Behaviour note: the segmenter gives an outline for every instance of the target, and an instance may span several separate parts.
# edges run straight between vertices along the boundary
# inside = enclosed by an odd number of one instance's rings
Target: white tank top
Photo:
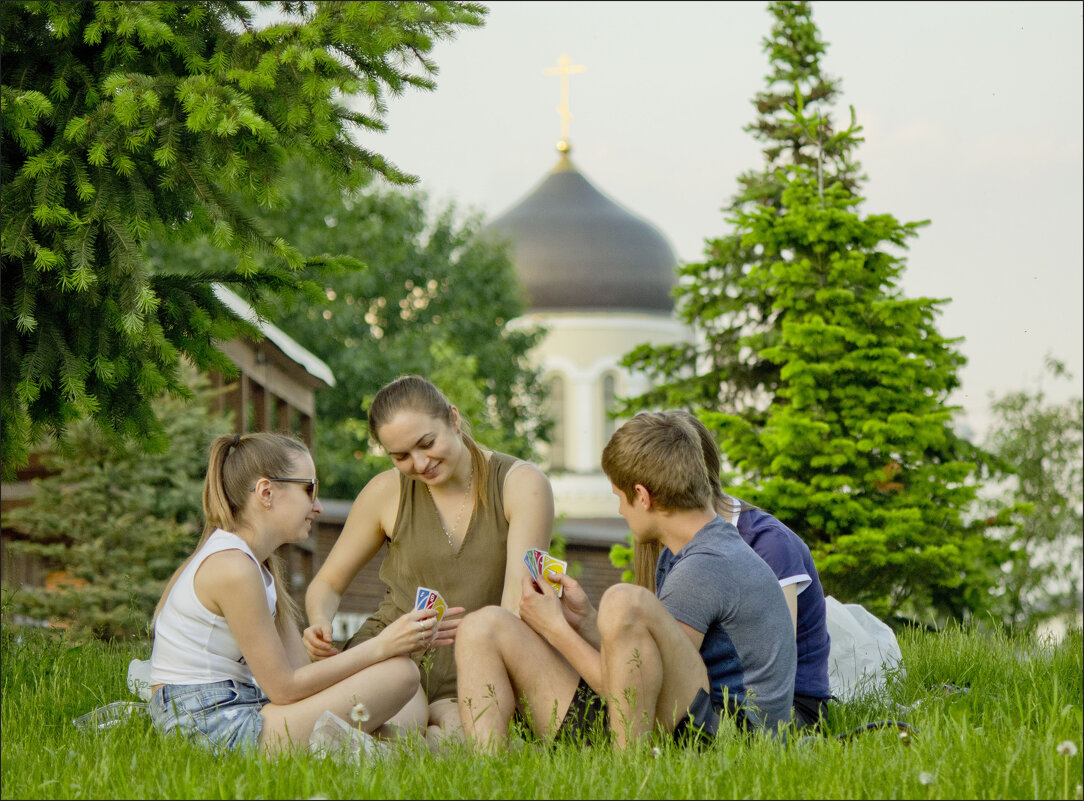
[[[247,683],[256,683],[224,616],[212,614],[196,597],[193,581],[198,568],[209,555],[227,550],[238,550],[248,555],[259,566],[264,582],[269,611],[274,617],[277,595],[271,573],[258,562],[247,544],[238,536],[220,529],[216,529],[177,578],[155,623],[151,662],[150,684],[200,684],[232,679]]]

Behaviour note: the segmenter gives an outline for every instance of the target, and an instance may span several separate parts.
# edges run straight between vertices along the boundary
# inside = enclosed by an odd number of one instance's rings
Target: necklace
[[[467,499],[471,497],[471,492],[473,485],[473,463],[466,491],[460,504],[451,533],[446,526],[442,515],[428,484],[425,485],[437,513],[438,520],[450,546],[454,549],[455,545],[453,538],[453,534],[459,527],[464,510],[466,506]]]

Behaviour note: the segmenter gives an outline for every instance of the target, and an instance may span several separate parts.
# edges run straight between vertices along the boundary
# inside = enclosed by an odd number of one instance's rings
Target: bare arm
[[[680,621],[676,621],[680,627],[682,631],[686,634],[696,649],[699,650],[704,638],[705,634],[695,629]]]
[[[267,605],[262,576],[250,557],[239,551],[232,550],[213,554],[206,559],[197,572],[194,582],[197,596],[208,610],[225,618],[257,682],[274,704],[289,704],[308,697],[377,662],[425,647],[432,634],[432,623],[425,629],[418,627],[417,622],[435,617],[434,611],[412,611],[400,617],[374,638],[329,659],[297,665],[290,656],[297,653],[297,643],[290,644],[291,639],[299,639],[295,630],[279,631]]]
[[[309,625],[303,633],[304,646],[314,659],[323,659],[339,652],[332,644],[332,622],[343,594],[360,571],[371,561],[385,541],[398,507],[399,484],[396,470],[389,470],[374,477],[357,496],[335,544],[306,591],[305,606]]]
[[[549,550],[554,518],[554,505],[552,489],[548,479],[538,467],[529,463],[522,463],[513,467],[505,478],[504,493],[504,507],[509,526],[507,542],[507,554],[501,606],[518,615],[523,578],[529,574],[523,561],[524,552],[530,548]]]
[[[791,622],[796,636],[797,630],[797,583],[791,583],[782,587],[783,592],[790,615]]]
[[[313,661],[311,656],[305,647],[298,628],[292,619],[286,623],[285,630],[279,627],[279,633],[285,647],[289,663],[295,668],[306,665]]]
[[[523,579],[521,586],[522,598],[520,608],[521,619],[555,648],[596,692],[603,693],[603,675],[597,626],[594,622],[598,615],[577,582],[562,574],[559,579],[565,588],[565,599],[560,599],[548,582],[543,581],[540,586],[529,578]],[[568,601],[570,597],[581,599],[587,610],[583,615],[568,613]],[[589,640],[577,627],[594,634],[594,641]],[[583,624],[590,620],[590,625]]]

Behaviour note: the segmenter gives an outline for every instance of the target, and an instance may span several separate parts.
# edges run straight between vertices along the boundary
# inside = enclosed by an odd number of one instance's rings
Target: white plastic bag
[[[373,759],[382,757],[388,749],[387,744],[379,741],[358,727],[352,726],[329,710],[325,710],[317,720],[309,740],[310,751],[321,757],[329,756],[346,762],[358,762],[364,759]]]
[[[859,695],[883,690],[889,671],[902,670],[902,654],[895,635],[891,628],[859,604],[844,604],[831,596],[826,596],[827,629],[831,640],[829,658],[829,680],[831,693],[842,701],[852,700]]]
[[[134,715],[146,714],[146,704],[141,702],[115,701],[95,709],[72,720],[76,728],[86,731],[105,730],[121,724]]]
[[[149,701],[151,696],[150,686],[151,688],[150,678],[151,664],[149,660],[132,659],[129,665],[127,675],[127,685],[130,691],[144,701]]]

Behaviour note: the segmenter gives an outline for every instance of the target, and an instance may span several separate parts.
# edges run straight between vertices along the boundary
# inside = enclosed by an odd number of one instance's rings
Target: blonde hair
[[[684,422],[695,431],[700,441],[704,470],[711,489],[712,504],[717,514],[729,521],[737,514],[757,507],[727,495],[722,488],[720,480],[722,461],[718,446],[710,432],[699,418],[685,410],[669,410],[657,413],[666,418]],[[635,583],[654,592],[656,570],[662,546],[657,540],[643,543],[633,542],[633,570]]]
[[[204,529],[196,548],[170,578],[152,616],[151,631],[177,578],[216,529],[235,532],[242,521],[244,507],[250,494],[250,489],[260,477],[287,475],[298,455],[310,455],[304,442],[286,435],[264,432],[216,437],[209,448],[209,461],[203,492]],[[277,595],[276,610],[276,625],[284,632],[288,623],[297,623],[301,618],[299,606],[287,590],[285,558],[273,552],[264,563],[273,578]]]
[[[371,435],[380,443],[379,429],[404,409],[418,412],[442,421],[449,427],[454,425],[453,406],[446,396],[431,382],[417,375],[403,375],[386,385],[378,391],[371,404],[368,413],[368,426]],[[470,455],[475,478],[473,493],[475,506],[485,510],[487,504],[485,488],[488,476],[488,461],[471,435],[469,422],[460,415],[460,436]]]

